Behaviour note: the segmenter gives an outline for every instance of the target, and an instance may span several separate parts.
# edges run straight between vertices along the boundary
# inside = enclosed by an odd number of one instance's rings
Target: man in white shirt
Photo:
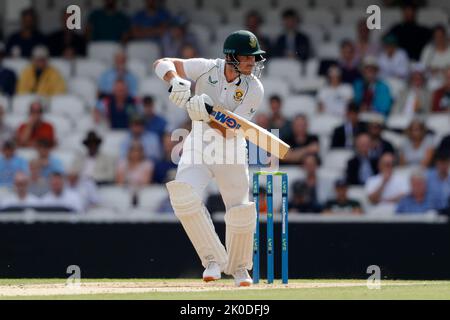
[[[20,208],[30,207],[34,207],[39,205],[39,198],[33,195],[28,192],[29,180],[28,176],[22,172],[18,172],[14,178],[14,189],[15,193],[7,196],[1,203],[1,208],[4,209],[11,208],[15,208],[22,207]]]
[[[397,204],[409,191],[409,182],[407,178],[401,175],[394,173],[395,159],[394,155],[391,153],[384,153],[379,160],[379,174],[369,178],[365,185],[365,190],[371,204],[375,206],[373,210],[378,213],[382,213],[389,214],[394,212]]]
[[[70,190],[64,186],[64,177],[62,173],[58,172],[53,172],[50,177],[50,191],[44,195],[41,201],[41,206],[52,207],[59,207],[66,208],[72,211],[77,212],[81,212],[83,209],[83,203],[80,196],[76,193]]]
[[[258,78],[263,66],[265,52],[260,49],[259,42],[254,34],[244,29],[230,34],[225,41],[223,51],[225,59],[184,59],[166,58],[157,60],[154,65],[156,75],[172,86],[170,98],[178,107],[186,109],[192,121],[193,129],[184,142],[182,155],[175,180],[167,184],[170,198],[175,214],[180,220],[199,256],[205,269],[203,281],[213,281],[221,278],[221,271],[234,276],[236,286],[250,286],[253,282],[247,271],[252,268],[253,233],[256,225],[256,213],[255,204],[249,201],[249,176],[247,160],[235,161],[236,155],[246,155],[246,142],[243,137],[231,136],[223,132],[223,128],[211,122],[205,104],[218,104],[247,119],[251,119],[262,102],[264,90]],[[214,176],[226,207],[226,250],[215,231],[201,196],[205,188]],[[191,82],[186,79],[195,81],[195,95],[191,97]],[[214,156],[209,151],[211,147],[220,146],[214,149]],[[206,141],[206,135],[213,136],[213,140]]]
[[[396,78],[402,80],[406,80],[409,75],[409,65],[410,63],[408,55],[405,50],[398,47],[398,43],[397,38],[393,35],[386,35],[383,40],[384,49],[379,58],[378,62],[380,70],[380,76],[383,78]]]

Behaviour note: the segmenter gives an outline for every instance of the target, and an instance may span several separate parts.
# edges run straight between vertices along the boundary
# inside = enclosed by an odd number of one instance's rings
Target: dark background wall
[[[5,278],[38,277],[67,277],[66,270],[69,265],[78,265],[81,269],[81,276],[85,278],[157,278],[200,277],[203,270],[193,248],[181,227],[178,223],[101,224],[75,223],[36,223],[32,224],[16,223],[0,223],[0,277]],[[410,223],[406,224],[370,223],[291,223],[289,237],[290,265],[290,278],[367,278],[366,270],[369,265],[378,265],[381,269],[382,277],[388,279],[450,279],[450,229],[448,224],[434,224]],[[276,225],[276,239],[275,243],[276,255],[280,253],[279,238],[280,226]],[[223,241],[225,228],[223,223],[216,223],[217,230]],[[279,279],[280,259],[276,259],[276,270]],[[262,261],[262,271],[265,276],[265,261]],[[265,234],[265,226],[261,225],[261,234]],[[260,242],[265,245],[265,239],[263,235]]]

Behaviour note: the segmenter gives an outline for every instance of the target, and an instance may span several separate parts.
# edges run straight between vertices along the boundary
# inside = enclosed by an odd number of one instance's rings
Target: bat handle
[[[213,106],[209,105],[210,104],[205,103],[205,107],[208,113],[211,114],[213,111]],[[168,90],[169,93],[172,92],[172,86],[170,86]]]

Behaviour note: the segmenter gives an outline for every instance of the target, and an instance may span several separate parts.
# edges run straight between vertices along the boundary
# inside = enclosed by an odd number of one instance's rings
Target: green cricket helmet
[[[223,53],[226,55],[228,64],[232,64],[235,68],[240,74],[238,67],[239,63],[237,56],[255,56],[256,63],[253,74],[258,77],[264,67],[263,64],[265,60],[264,56],[263,56],[266,52],[260,48],[259,42],[256,36],[252,32],[245,30],[240,30],[230,34],[226,39],[224,43],[223,49]]]

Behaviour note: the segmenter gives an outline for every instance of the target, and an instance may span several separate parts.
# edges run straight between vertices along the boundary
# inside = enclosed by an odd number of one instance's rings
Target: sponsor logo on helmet
[[[244,93],[244,92],[241,88],[237,88],[235,92],[234,97],[233,97],[235,101],[240,102],[242,100]]]

